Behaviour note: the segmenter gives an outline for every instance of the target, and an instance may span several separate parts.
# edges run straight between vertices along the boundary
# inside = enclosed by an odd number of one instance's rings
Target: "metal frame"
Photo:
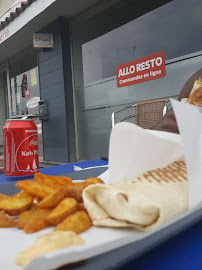
[[[135,108],[137,103],[139,102],[134,103],[136,104],[131,104],[124,107],[118,110],[113,112],[111,116],[112,124],[112,128],[114,127],[116,123],[115,122],[115,115],[120,112],[128,109],[133,107]],[[170,101],[169,100],[165,98],[165,100],[166,102],[164,107],[163,110],[162,116],[164,116],[168,110],[169,105]],[[120,119],[117,123],[120,122],[122,122],[128,119],[135,117],[135,113],[133,114],[132,114]]]
[[[5,94],[6,110],[7,116],[5,116],[11,118],[11,103],[10,86],[10,79],[9,68],[9,64],[7,60],[6,62],[5,62],[1,64],[0,65],[0,73],[1,73],[5,72],[6,74],[6,78],[7,82],[6,83],[7,89],[5,90]]]
[[[115,114],[116,114],[122,111],[133,107],[135,108],[136,104],[133,104],[126,106],[112,113],[111,119],[112,121],[112,128],[114,127],[115,123]],[[130,115],[119,120],[118,122],[120,122],[124,121],[133,117],[135,117],[135,114],[131,114],[133,115]]]
[[[12,115],[11,100],[11,91],[10,78],[9,65],[8,65],[6,70],[7,80],[7,97],[8,109],[8,113],[10,119]]]

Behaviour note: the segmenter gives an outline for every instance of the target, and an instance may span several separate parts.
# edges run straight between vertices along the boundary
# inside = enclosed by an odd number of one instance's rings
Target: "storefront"
[[[177,97],[188,78],[196,71],[201,68],[202,50],[199,35],[201,26],[200,17],[200,13],[202,9],[202,3],[197,0],[191,1],[181,0],[179,1],[119,1],[113,5],[101,11],[96,13],[96,7],[90,15],[86,13],[74,19],[72,24],[73,30],[73,51],[75,87],[75,93],[78,106],[76,106],[79,135],[79,152],[81,158],[92,158],[96,156],[107,154],[109,138],[111,129],[111,113],[126,105],[140,101],[168,97]],[[116,76],[116,67],[121,64],[153,54],[164,50],[166,63],[166,76],[160,79],[124,87],[122,88],[117,88]]]
[[[104,1],[89,0],[84,3],[79,1],[66,2],[65,0],[49,1],[35,0],[23,11],[0,31],[2,38],[0,46],[0,64],[6,62],[8,70],[2,71],[1,87],[7,83],[7,108],[1,110],[7,111],[1,119],[2,123],[9,114],[13,117],[29,114],[33,115],[38,114],[38,108],[30,106],[27,101],[35,97],[45,100],[48,105],[48,121],[42,121],[43,154],[44,160],[67,162],[97,158],[108,155],[108,147],[111,128],[111,113],[121,107],[138,101],[169,97],[177,98],[184,84],[193,73],[201,68],[202,48],[200,42],[201,15],[202,3],[198,0],[191,1],[186,0],[142,1],[120,1],[116,0]],[[164,51],[166,63],[166,76],[160,79],[124,87],[117,89],[116,76],[116,66],[160,51]],[[48,33],[53,33],[54,41],[54,48],[41,50],[33,48],[32,37],[35,32]],[[23,83],[29,85],[27,96],[23,96]],[[1,96],[6,92],[0,91]]]
[[[9,86],[8,81],[8,67],[7,63],[5,63],[0,66],[0,154],[4,153],[3,152],[3,127],[7,118],[9,114],[8,97],[8,92],[7,90]]]
[[[33,119],[38,128],[39,148],[39,156],[42,160],[43,156],[43,146],[41,122],[39,119],[39,108],[38,103],[40,99],[39,79],[37,61],[37,52],[31,47],[23,52],[16,56],[10,59],[9,66],[10,66],[9,70],[10,80],[10,91],[9,95],[10,97],[11,117],[12,119],[26,117]]]

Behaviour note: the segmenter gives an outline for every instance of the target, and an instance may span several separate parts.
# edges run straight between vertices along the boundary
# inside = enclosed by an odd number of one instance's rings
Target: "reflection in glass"
[[[201,20],[202,0],[180,0],[176,1],[172,1],[141,16],[101,36],[82,44],[82,55],[84,86],[116,75],[116,68],[118,65],[126,63],[160,51],[165,51],[165,60],[168,60],[188,54],[196,52],[201,50],[201,41],[199,37],[199,34],[201,30]],[[142,2],[139,2],[139,8],[142,8]],[[136,3],[137,11],[138,7]]]
[[[32,98],[34,97],[38,97],[40,96],[39,91],[38,68],[36,66],[35,68],[27,71],[12,78],[11,81],[11,98],[12,116],[23,115],[38,115],[38,108],[37,104],[32,106],[29,106],[27,102]]]

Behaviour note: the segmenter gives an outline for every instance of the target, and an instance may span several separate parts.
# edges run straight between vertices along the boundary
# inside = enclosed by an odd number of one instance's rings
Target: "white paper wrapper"
[[[188,98],[183,98],[182,97],[181,102],[186,103],[187,99]]]
[[[162,132],[154,132],[148,131],[137,126],[133,124],[125,122],[126,123],[120,123],[115,126],[112,132],[110,140],[109,157],[109,182],[112,183],[123,181],[132,180],[136,176],[148,170],[150,170],[165,166],[177,159],[183,155],[183,148],[182,148],[180,135]]]
[[[181,136],[185,155],[185,159],[187,167],[188,178],[189,188],[189,204],[190,208],[194,206],[202,200],[202,180],[201,182],[202,176],[202,117],[201,108],[191,105],[187,103],[182,103],[175,100],[171,100],[177,121]]]
[[[109,182],[112,183],[127,180],[131,180],[136,176],[145,171],[160,167],[164,167],[184,154],[187,168],[189,189],[189,208],[193,207],[202,201],[202,180],[201,182],[202,174],[202,108],[197,107],[186,103],[177,101],[172,99],[171,101],[174,110],[181,135],[174,134],[170,133],[145,130],[135,125],[128,123],[120,123],[115,126],[110,139],[109,160]]]

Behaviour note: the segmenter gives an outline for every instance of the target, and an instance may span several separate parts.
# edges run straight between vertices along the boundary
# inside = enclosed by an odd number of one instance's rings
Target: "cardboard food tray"
[[[33,260],[25,269],[28,270],[42,270],[59,268],[67,264],[81,262],[86,259],[85,263],[80,263],[77,269],[86,269],[91,270],[95,269],[95,264],[97,270],[112,269],[115,265],[119,266],[131,260],[187,228],[200,220],[202,216],[202,204],[198,204],[194,209],[191,209],[180,215],[172,219],[168,222],[154,230],[149,232],[140,232],[130,229],[115,229],[94,227],[85,232],[80,235],[85,240],[85,245],[81,246],[77,246],[56,251]],[[10,229],[0,229],[0,235],[1,243],[0,247],[1,255],[0,264],[2,269],[20,270],[24,269],[16,265],[15,260],[16,255],[23,249],[33,242],[39,235],[43,235],[52,231],[52,227],[33,234],[26,234],[22,231],[14,228]],[[15,191],[14,184],[6,184],[7,188]],[[97,264],[97,260],[102,261],[102,263]],[[0,186],[0,192],[2,192],[1,184]],[[94,257],[94,259],[89,259]]]
[[[148,232],[141,232],[130,229],[118,229],[93,227],[80,235],[83,239],[85,244],[81,246],[77,246],[59,250],[34,259],[25,268],[25,270],[42,270],[55,269],[67,264],[87,260],[83,266],[78,269],[95,269],[92,265],[88,263],[90,259],[98,255],[104,256],[121,248],[123,256],[116,259],[115,257],[110,258],[109,262],[104,265],[96,264],[96,269],[111,269],[112,267],[112,260],[123,263],[130,259],[127,248],[129,244],[133,246],[130,252],[130,256],[134,258],[149,249],[155,246],[185,229],[201,219],[202,215],[201,175],[200,166],[195,167],[194,171],[192,167],[194,160],[195,164],[201,164],[200,155],[196,153],[202,150],[199,139],[201,138],[197,131],[194,135],[198,134],[197,141],[195,135],[194,145],[194,151],[189,152],[185,146],[185,157],[187,164],[189,182],[190,204],[189,210],[171,219],[167,222],[153,230]],[[111,175],[115,175],[118,177],[126,177],[126,172],[136,176],[140,172],[138,171],[134,174],[134,164],[137,170],[150,169],[146,166],[156,166],[159,162],[164,156],[164,163],[166,163],[171,159],[176,158],[176,148],[181,155],[181,147],[175,141],[171,142],[164,140],[157,140],[154,136],[150,136],[142,131],[138,134],[135,129],[138,128],[132,128],[134,132],[125,131],[123,138],[127,145],[128,149],[122,147],[122,151],[130,154],[126,162],[121,158],[119,161],[114,158],[116,166],[112,167]],[[9,269],[16,270],[21,268],[15,264],[15,257],[19,252],[34,242],[38,236],[43,235],[52,231],[52,227],[36,233],[27,235],[22,231],[15,228],[9,229],[0,229],[0,235],[1,243],[0,247],[1,255],[0,264],[3,269]],[[138,159],[132,150],[131,144],[129,145],[126,137],[131,137],[130,142],[136,144],[136,151],[140,146],[141,152],[138,152]],[[183,136],[184,145],[189,147],[189,143],[184,142],[194,133],[185,132],[185,136]],[[182,104],[183,113],[186,113],[186,104]],[[117,145],[120,145],[119,137],[120,133],[118,133],[117,140]],[[114,154],[115,157],[126,157],[126,155],[119,155]],[[155,151],[156,158],[151,160]],[[198,120],[202,122],[201,114]],[[193,128],[193,116],[191,120]],[[118,162],[122,165],[117,167]],[[188,108],[189,117],[191,115]],[[192,152],[195,154],[191,157]],[[197,122],[195,126],[199,126]],[[133,139],[136,135],[136,140]],[[141,140],[144,136],[144,141]],[[89,169],[89,176],[91,176]],[[117,150],[120,152],[120,148]],[[130,162],[131,166],[128,166]]]

